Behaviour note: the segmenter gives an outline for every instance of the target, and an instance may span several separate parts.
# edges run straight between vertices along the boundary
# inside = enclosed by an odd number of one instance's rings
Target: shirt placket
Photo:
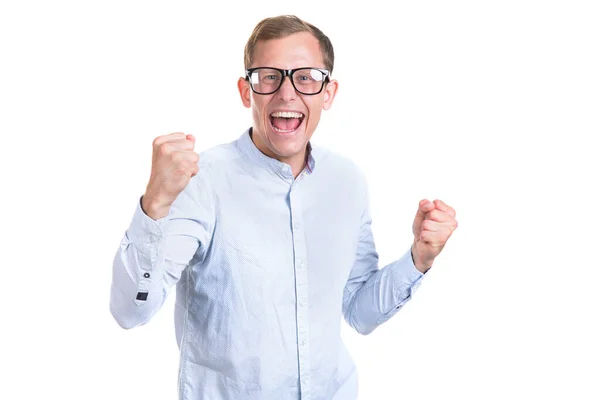
[[[307,400],[311,398],[310,355],[309,330],[308,297],[308,280],[307,271],[306,248],[304,229],[301,210],[302,210],[301,197],[299,194],[298,181],[294,181],[291,188],[290,200],[292,223],[294,255],[296,300],[297,348],[298,352],[301,400]]]

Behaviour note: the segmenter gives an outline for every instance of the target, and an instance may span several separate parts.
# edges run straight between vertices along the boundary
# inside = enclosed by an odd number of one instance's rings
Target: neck
[[[290,165],[294,178],[296,178],[303,170],[307,163],[307,145],[302,153],[296,154],[290,157],[285,157],[279,156],[270,151],[267,147],[257,141],[251,129],[250,133],[250,137],[255,145],[262,153],[271,158],[273,158],[283,163]]]

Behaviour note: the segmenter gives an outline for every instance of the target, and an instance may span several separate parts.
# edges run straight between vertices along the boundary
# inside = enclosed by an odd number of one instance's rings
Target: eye
[[[314,82],[314,78],[307,73],[296,73],[294,77],[295,82],[301,83],[304,84]]]

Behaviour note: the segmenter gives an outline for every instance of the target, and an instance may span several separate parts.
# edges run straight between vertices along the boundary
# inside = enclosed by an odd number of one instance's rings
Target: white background
[[[177,353],[172,319],[174,295],[148,325],[127,331],[120,329],[108,309],[112,259],[149,177],[152,139],[177,130],[196,135],[198,151],[236,139],[251,123],[251,115],[239,100],[235,82],[243,72],[243,47],[255,24],[262,18],[290,12],[318,26],[332,39],[337,57],[333,75],[341,84],[333,108],[325,113],[313,140],[351,157],[362,166],[370,182],[374,233],[382,267],[402,255],[411,243],[411,224],[420,198],[441,198],[456,209],[459,227],[411,302],[397,315],[369,336],[360,336],[344,325],[343,336],[359,368],[360,399],[600,399],[599,255],[598,137],[600,133],[600,15],[593,1],[418,1],[391,3],[375,1],[338,5],[325,1],[277,2],[259,0],[239,2],[73,1],[4,1],[0,7],[0,146],[2,254],[0,353],[2,399],[176,399]]]

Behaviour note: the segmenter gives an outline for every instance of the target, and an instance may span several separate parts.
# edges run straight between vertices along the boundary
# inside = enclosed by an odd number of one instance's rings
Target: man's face
[[[304,95],[296,92],[290,80],[287,76],[278,91],[268,95],[255,94],[251,89],[249,82],[242,78],[237,82],[243,104],[252,109],[253,121],[253,139],[257,147],[266,155],[281,161],[293,161],[304,160],[306,146],[318,124],[322,110],[330,108],[336,93],[338,83],[334,80],[329,81],[318,95]],[[325,68],[318,40],[309,32],[301,32],[281,38],[258,42],[255,47],[253,64],[249,67],[271,67],[288,70],[303,67]],[[279,112],[291,112],[301,114],[300,118],[281,118],[282,115],[288,116],[297,114],[279,114]]]

